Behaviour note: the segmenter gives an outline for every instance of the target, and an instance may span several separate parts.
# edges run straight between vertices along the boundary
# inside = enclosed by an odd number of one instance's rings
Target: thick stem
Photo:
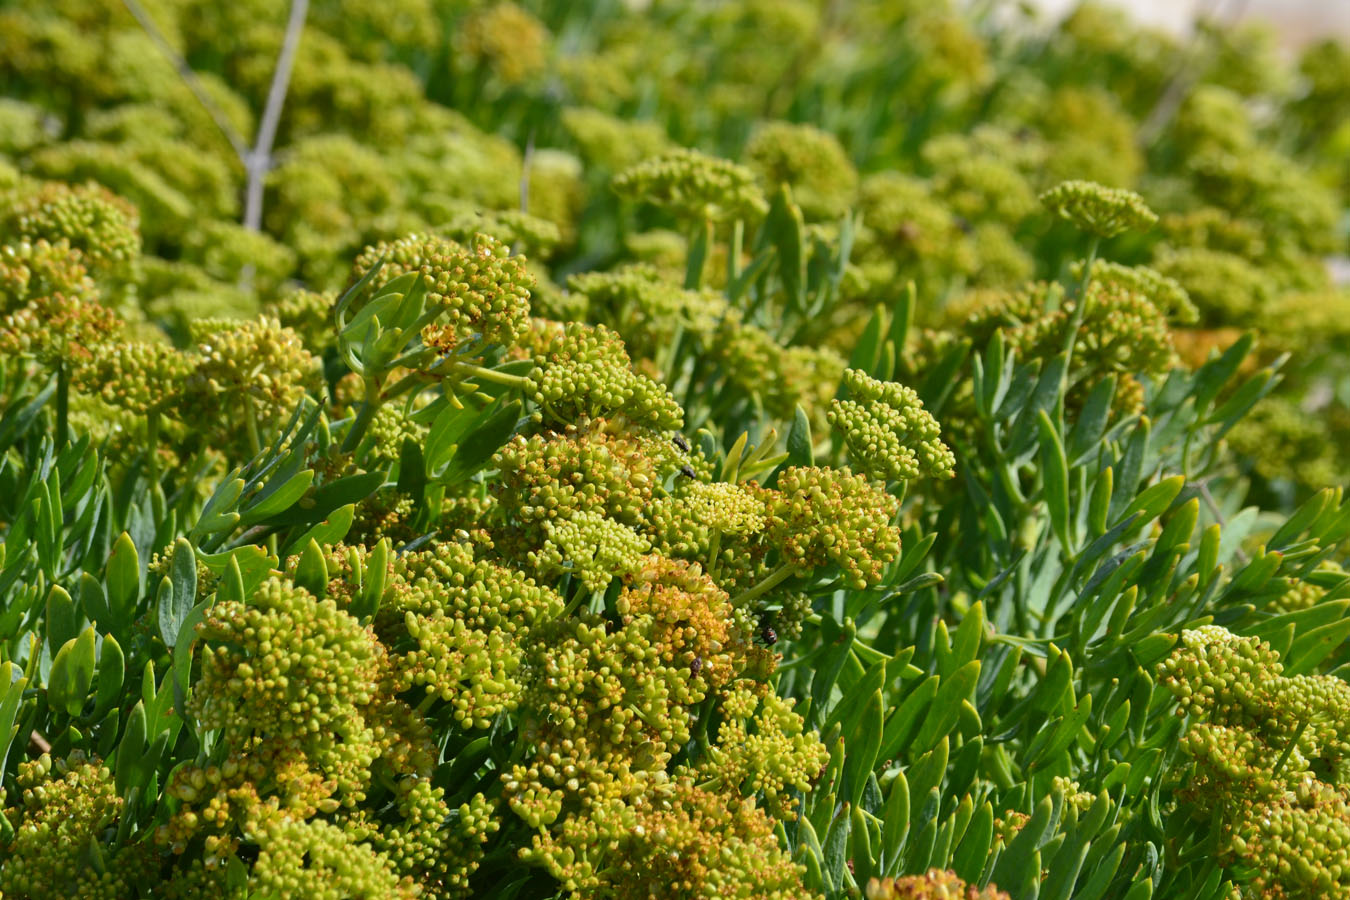
[[[292,0],[287,24],[253,149],[245,161],[248,179],[245,203],[244,224],[246,228],[256,231],[261,227],[263,200],[263,183],[271,162],[271,154],[287,92],[297,50],[307,16],[308,0]]]
[[[158,459],[158,445],[161,414],[157,409],[153,409],[147,413],[147,442],[148,458],[147,463],[152,484],[159,484]]]
[[[1084,263],[1083,271],[1076,289],[1075,297],[1080,298],[1084,296],[1091,279],[1091,271],[1096,259],[1099,249],[1101,240],[1100,236],[1093,236]]]
[[[669,356],[661,368],[665,373],[665,384],[669,387],[675,385],[683,358],[683,349],[686,339],[684,324],[682,323],[676,326],[676,330],[672,340],[669,345]]]
[[[709,577],[715,579],[717,574],[718,562],[722,532],[720,528],[714,528],[710,537],[707,568]]]
[[[711,218],[705,217],[702,223],[696,228],[692,239],[689,243],[689,254],[687,262],[685,285],[686,289],[699,289],[703,286],[707,265],[715,235],[715,225]]]
[[[728,251],[727,268],[727,285],[732,285],[739,278],[741,270],[741,257],[743,249],[744,235],[744,221],[738,217],[734,222],[730,246]]]
[[[1288,760],[1298,741],[1309,724],[1310,719],[1304,719],[1294,734],[1290,738],[1272,771],[1272,778],[1278,777],[1279,774]]]
[[[790,578],[797,574],[797,569],[792,563],[783,563],[763,580],[751,588],[732,598],[731,602],[733,606],[743,606],[756,599]]]
[[[1090,283],[1092,270],[1100,244],[1100,236],[1093,236],[1088,253],[1083,265],[1083,271],[1074,294],[1074,309],[1064,347],[1065,365],[1062,382],[1064,386],[1061,395],[1067,389],[1071,359],[1078,334],[1084,320],[1088,301],[1087,289]]]
[[[588,591],[582,586],[568,602],[559,618],[564,619],[569,618],[584,603],[594,607],[597,597],[603,599],[604,591]]]
[[[65,447],[68,441],[68,417],[70,373],[64,359],[57,362],[57,445],[58,449]]]
[[[251,453],[256,457],[261,451],[261,442],[257,422],[256,409],[252,397],[245,393],[242,397],[244,406],[246,430]]]
[[[700,706],[699,715],[693,735],[697,743],[702,755],[706,755],[711,747],[708,737],[708,732],[713,710],[715,706],[715,696],[709,695]]]
[[[346,453],[353,452],[360,443],[374,418],[381,404],[379,379],[367,378],[364,384],[364,392],[362,406],[357,416],[347,434],[342,446],[342,452]]]
[[[454,371],[485,381],[507,387],[519,389],[524,389],[529,383],[529,379],[524,376],[513,375],[467,363],[459,362],[453,365]]]
[[[158,48],[172,64],[186,85],[209,115],[245,167],[249,167],[248,152],[244,139],[235,131],[228,118],[207,93],[189,65],[174,49],[160,31],[144,7],[136,0],[123,0],[124,4]]]

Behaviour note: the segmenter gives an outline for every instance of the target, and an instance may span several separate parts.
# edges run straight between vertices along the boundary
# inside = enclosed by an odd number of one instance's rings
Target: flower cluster
[[[590,591],[603,591],[615,577],[630,577],[637,571],[643,556],[652,548],[645,538],[613,519],[592,512],[577,512],[565,518],[545,521],[546,537],[540,549],[529,554],[527,558],[533,567],[543,575],[572,574]]]
[[[852,200],[857,184],[857,174],[838,139],[829,133],[808,125],[799,125],[786,122],[772,122],[761,126],[753,133],[744,151],[747,164],[758,173],[770,190],[785,184],[792,189],[793,197],[807,217],[824,219],[836,218],[845,212]]]
[[[166,343],[135,342],[102,343],[93,350],[93,358],[76,370],[75,376],[77,385],[106,404],[142,414],[155,410],[171,408],[178,404],[188,377],[193,372],[192,358]]]
[[[799,344],[785,346],[761,326],[748,322],[738,310],[729,309],[707,341],[706,351],[711,361],[715,360],[724,372],[729,389],[756,397],[767,414],[781,420],[789,420],[799,405],[808,410],[814,427],[825,429],[824,415],[848,361],[834,347]]]
[[[754,896],[770,900],[794,900],[803,896],[800,880],[803,868],[792,861],[773,834],[772,820],[750,800],[703,789],[688,776],[678,777],[669,790],[634,816],[631,829],[619,838],[617,860],[603,875],[600,888],[611,896],[633,900],[659,895],[677,900],[714,900],[741,885],[753,885]]]
[[[679,429],[683,421],[682,411],[665,387],[633,369],[630,358],[622,340],[604,325],[592,327],[572,322],[535,356],[535,366],[528,376],[527,394],[540,408],[547,421],[564,424],[588,417],[605,417],[620,413],[633,423],[660,429]]]
[[[542,523],[569,518],[578,513],[600,513],[623,525],[637,526],[646,518],[648,506],[660,492],[664,479],[679,467],[679,450],[671,441],[641,429],[635,429],[618,420],[595,419],[582,426],[570,425],[564,431],[514,437],[499,451],[494,461],[503,476],[492,486],[501,510],[528,537],[538,537]]]
[[[108,767],[77,752],[64,759],[53,760],[49,754],[19,765],[17,782],[22,794],[17,805],[3,810],[11,837],[8,843],[0,839],[0,852],[6,862],[0,869],[0,895],[44,900],[74,896],[112,900],[132,895],[136,875],[132,862],[133,852],[106,848],[105,830],[115,823],[123,808]],[[85,861],[91,857],[100,861],[96,866]]]
[[[102,302],[100,290],[89,274],[89,267],[102,268],[108,261],[73,246],[62,229],[67,228],[78,237],[80,221],[92,232],[108,220],[97,218],[104,198],[90,188],[91,203],[84,204],[72,199],[78,196],[58,184],[50,184],[51,190],[39,189],[37,198],[53,193],[51,204],[30,203],[28,207],[18,206],[9,222],[0,221],[0,348],[16,357],[35,359],[50,368],[66,365],[73,369],[86,362],[94,351],[118,337],[122,324],[120,318]],[[134,248],[117,258],[131,259]]]
[[[721,221],[739,218],[755,218],[764,212],[767,206],[752,171],[735,163],[689,149],[679,148],[638,163],[615,176],[612,185],[620,194],[661,206],[678,217],[696,221]]]
[[[71,248],[67,242],[59,241],[53,244],[44,238],[34,241],[20,240],[0,246],[0,296],[3,300],[2,308],[8,312],[17,305],[33,299],[58,293],[73,297],[93,297],[96,290],[93,280],[89,278],[81,253]]]
[[[17,197],[6,197],[6,207],[0,225],[0,235],[12,235],[22,241],[64,242],[78,251],[91,269],[101,274],[115,273],[138,259],[141,245],[138,215],[135,206],[99,185],[69,186],[56,182],[45,182],[27,190],[19,189]]]
[[[863,220],[856,259],[868,284],[894,284],[910,278],[920,283],[940,281],[943,273],[972,274],[978,266],[974,248],[963,228],[963,220],[933,195],[932,187],[913,176],[896,172],[879,172],[867,176],[861,181],[857,205]]]
[[[803,569],[837,565],[850,585],[859,589],[879,580],[883,569],[900,557],[900,535],[894,524],[900,504],[863,477],[847,471],[814,467],[791,467],[781,472],[777,486],[779,494],[770,501],[767,534],[769,542],[780,547],[786,564]]]
[[[412,878],[421,891],[419,897],[452,898],[471,896],[470,877],[482,862],[484,844],[501,828],[495,803],[479,792],[452,810],[444,799],[445,789],[432,786],[429,779],[413,777],[399,782],[397,806],[403,822],[390,828],[371,827],[370,832],[374,844],[385,854],[394,870]]]
[[[658,155],[669,148],[669,138],[659,124],[649,121],[637,121],[616,117],[594,107],[572,107],[562,111],[562,125],[579,147],[582,158],[589,164],[613,171],[623,170],[647,158]]]
[[[1312,898],[1345,892],[1350,865],[1350,739],[1344,728],[1350,708],[1350,685],[1337,677],[1325,675],[1284,675],[1279,656],[1267,643],[1234,635],[1217,625],[1184,632],[1179,646],[1161,666],[1162,681],[1178,700],[1178,713],[1189,717],[1191,724],[1180,744],[1195,770],[1178,793],[1192,815],[1217,822],[1220,858],[1249,866],[1258,896]]]
[[[662,277],[658,269],[649,265],[634,265],[616,271],[584,273],[567,279],[570,291],[584,300],[584,314],[603,321],[612,330],[623,335],[628,352],[641,358],[654,359],[684,332],[705,339],[713,333],[728,309],[722,293],[707,289],[690,291]]]
[[[75,293],[53,292],[32,298],[27,303],[0,317],[0,349],[16,357],[32,358],[51,368],[69,363],[72,368],[87,361],[96,348],[115,339],[120,329],[121,322],[113,311],[95,299]]]
[[[815,735],[805,731],[803,719],[793,709],[793,703],[772,695],[763,698],[761,709],[748,719],[730,718],[719,727],[717,748],[703,765],[704,772],[715,781],[741,794],[762,794],[768,808],[780,815],[790,814],[793,804],[792,791],[809,792],[813,781],[828,761],[828,751]],[[738,696],[727,699],[727,707],[754,706],[756,698],[742,688]]]
[[[1083,230],[1099,237],[1108,238],[1128,230],[1146,229],[1157,222],[1157,215],[1149,209],[1142,197],[1131,191],[1084,181],[1066,181],[1042,194],[1040,198],[1043,205],[1054,214],[1071,222]]]
[[[1012,293],[998,292],[970,297],[968,306],[953,311],[953,317],[965,313],[960,327],[977,342],[986,340],[998,329],[1007,345],[1016,350],[1019,358],[1049,359],[1062,352],[1073,338],[1075,348],[1069,375],[1070,383],[1075,386],[1070,398],[1075,406],[1081,403],[1086,389],[1109,374],[1119,379],[1113,406],[1124,413],[1138,410],[1144,400],[1140,378],[1161,378],[1177,361],[1174,339],[1165,308],[1159,305],[1173,299],[1146,274],[1121,275],[1117,269],[1108,269],[1105,278],[1088,283],[1084,299],[1066,299],[1057,285],[1035,284]],[[1080,320],[1076,311],[1080,303],[1086,305]]]
[[[379,666],[379,648],[373,636],[331,600],[318,600],[301,589],[274,579],[258,590],[248,605],[225,602],[214,606],[198,633],[208,644],[202,655],[202,678],[194,694],[192,712],[204,725],[239,737],[258,732],[288,739],[357,727],[360,708],[371,703]]]
[[[545,26],[526,10],[512,2],[498,2],[487,5],[466,18],[457,40],[457,47],[468,60],[486,68],[506,84],[515,84],[539,73],[545,67],[550,37]]]
[[[615,610],[625,625],[640,619],[645,622],[659,651],[661,664],[689,669],[692,683],[712,689],[719,688],[735,676],[741,664],[740,658],[752,651],[746,644],[746,624],[738,618],[727,594],[697,566],[655,555],[642,559],[641,568],[628,582],[615,601]]]
[[[180,385],[185,399],[175,410],[186,423],[215,432],[222,443],[248,438],[248,445],[255,453],[263,435],[263,425],[291,412],[304,396],[315,394],[321,377],[321,362],[304,344],[299,335],[266,316],[250,321],[202,319],[192,324],[192,337],[196,345],[186,360],[192,368]],[[142,360],[175,368],[182,364],[170,353],[150,353]],[[171,380],[166,386],[177,387]]]
[[[845,371],[843,383],[848,392],[848,399],[833,401],[828,415],[830,423],[843,433],[850,460],[862,473],[882,481],[913,480],[921,477],[948,478],[953,477],[955,459],[950,449],[941,441],[939,424],[925,409],[917,394],[907,386],[879,381],[856,369]]]
[[[1091,275],[1094,281],[1100,284],[1115,286],[1126,292],[1145,297],[1174,324],[1184,325],[1195,323],[1198,317],[1198,312],[1185,288],[1177,281],[1147,266],[1126,266],[1109,261],[1098,261],[1092,266]],[[1085,265],[1080,261],[1075,263],[1071,270],[1074,277],[1082,279]]]
[[[689,740],[697,709],[715,685],[733,683],[747,667],[751,645],[748,634],[727,632],[726,597],[695,570],[656,563],[642,571],[640,585],[619,597],[624,623],[615,629],[585,618],[563,625],[533,654],[524,706],[530,710],[525,734],[535,748],[533,760],[504,774],[504,786],[513,810],[539,831],[522,858],[546,867],[569,892],[611,891],[620,896],[645,896],[657,874],[679,879],[668,884],[677,896],[711,898],[735,885],[753,883],[773,896],[798,896],[800,873],[772,837],[772,819],[752,799],[741,797],[729,782],[725,791],[696,786],[694,773],[682,768],[666,772],[672,755]],[[799,762],[773,760],[786,769],[766,769],[757,785],[767,793],[825,755],[816,736],[802,733],[797,719],[796,740],[783,738]],[[758,757],[745,757],[746,778]]]
[[[991,885],[981,889],[962,880],[954,872],[931,869],[925,874],[883,879],[873,879],[867,884],[865,897],[869,900],[1007,900],[1008,894]]]
[[[418,272],[425,278],[429,303],[440,315],[423,329],[425,344],[444,354],[459,353],[466,344],[507,345],[514,343],[526,327],[533,279],[520,259],[510,256],[506,245],[485,234],[477,234],[466,245],[441,237],[414,235],[366,248],[356,261],[353,279],[361,277],[378,263],[383,263],[369,285],[372,291],[405,273]]]
[[[248,838],[260,848],[252,870],[252,879],[258,888],[282,897],[302,896],[330,900],[366,895],[411,900],[420,894],[410,877],[400,878],[388,860],[341,828],[323,820],[306,821],[268,810],[248,825]]]

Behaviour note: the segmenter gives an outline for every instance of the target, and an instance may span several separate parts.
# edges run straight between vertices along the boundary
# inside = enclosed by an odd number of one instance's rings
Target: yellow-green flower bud
[[[924,408],[916,392],[903,385],[879,381],[860,370],[850,369],[845,372],[844,383],[850,399],[833,401],[828,416],[830,423],[843,433],[850,460],[864,474],[883,481],[912,480],[920,477],[949,478],[954,475],[955,456],[941,440],[939,423]]]
[[[1112,237],[1127,230],[1144,230],[1157,223],[1157,215],[1149,209],[1142,197],[1131,191],[1120,188],[1110,188],[1093,182],[1081,181],[1066,181],[1043,193],[1040,198],[1043,205],[1052,213],[1071,222],[1088,233],[1104,238]]]

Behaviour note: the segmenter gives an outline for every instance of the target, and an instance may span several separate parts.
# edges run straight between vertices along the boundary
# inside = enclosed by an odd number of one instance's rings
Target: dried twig
[[[296,54],[307,16],[308,0],[292,0],[286,29],[252,150],[211,98],[185,59],[174,49],[138,0],[122,0],[125,6],[175,68],[182,79],[211,117],[237,155],[246,172],[245,204],[243,222],[246,228],[256,231],[261,229],[265,179],[272,162],[272,151],[294,64]],[[246,283],[251,281],[251,272],[247,268],[242,279]]]
[[[1159,138],[1190,92],[1199,76],[1196,67],[1201,47],[1202,31],[1196,27],[1180,57],[1180,62],[1155,104],[1140,126],[1140,138],[1143,145],[1151,145]],[[1195,19],[1217,19],[1224,0],[1204,0],[1196,12]],[[1247,0],[1238,0],[1228,18],[1228,27],[1236,24],[1245,11]]]
[[[39,732],[35,730],[30,733],[29,739],[28,750],[31,755],[37,756],[51,752],[51,743]]]
[[[245,162],[248,178],[243,225],[252,230],[259,230],[261,226],[263,202],[263,183],[271,165],[272,149],[287,92],[297,50],[307,16],[308,0],[292,0],[286,31],[276,65],[253,149]]]
[[[247,168],[249,151],[243,138],[232,126],[222,110],[216,105],[186,61],[167,40],[138,0],[123,0],[124,5],[175,68],[187,86],[205,109],[235,152],[242,164]]]

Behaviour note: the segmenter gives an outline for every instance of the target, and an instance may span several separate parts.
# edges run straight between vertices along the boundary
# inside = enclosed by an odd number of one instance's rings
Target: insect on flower
[[[773,626],[774,617],[772,613],[766,611],[760,615],[758,638],[765,646],[772,646],[777,643],[778,637],[777,633]]]

